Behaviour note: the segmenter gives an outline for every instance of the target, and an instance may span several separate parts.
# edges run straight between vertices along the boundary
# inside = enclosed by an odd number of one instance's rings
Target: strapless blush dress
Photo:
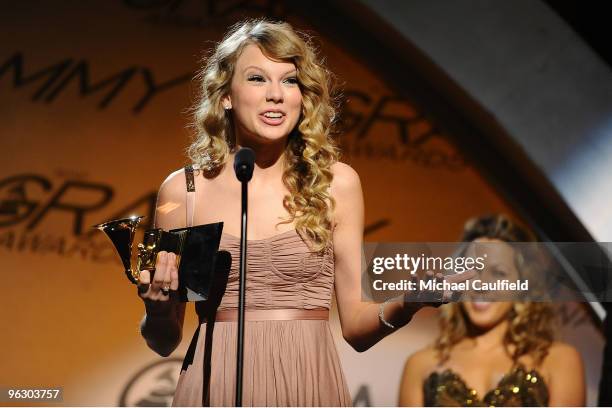
[[[262,240],[251,240],[248,244],[248,272],[247,277],[243,385],[243,406],[350,406],[351,400],[328,321],[334,278],[334,265],[333,248],[328,248],[323,254],[311,252],[296,230],[290,230]],[[232,261],[227,287],[219,308],[211,335],[207,335],[206,322],[200,325],[199,333],[192,342],[193,358],[191,364],[185,364],[179,379],[172,406],[200,406],[204,403],[213,406],[233,406],[235,401],[236,342],[237,327],[239,238],[223,233],[219,249],[231,253]],[[210,363],[210,381],[207,393],[203,393],[203,362],[207,353]]]

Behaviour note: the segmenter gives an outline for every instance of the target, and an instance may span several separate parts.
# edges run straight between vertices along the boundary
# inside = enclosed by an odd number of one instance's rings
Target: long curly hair
[[[503,344],[515,363],[522,355],[530,355],[534,360],[536,364],[540,364],[545,358],[554,339],[554,313],[550,303],[527,301],[523,302],[514,302],[506,317],[509,324],[503,340]],[[461,241],[468,242],[481,237],[495,238],[507,242],[524,242],[535,241],[535,236],[527,229],[513,222],[506,215],[492,215],[471,219],[465,225]],[[440,333],[434,344],[440,363],[448,360],[453,347],[467,335],[468,316],[460,303],[455,302],[441,306],[439,323]]]
[[[336,116],[335,102],[331,95],[333,77],[319,57],[311,39],[305,34],[296,32],[288,23],[270,21],[263,19],[252,19],[238,23],[232,27],[210,55],[204,58],[203,67],[195,77],[200,84],[199,97],[194,107],[192,124],[196,135],[187,152],[190,160],[200,168],[206,177],[211,177],[218,173],[228,159],[228,155],[236,149],[236,138],[231,116],[222,106],[222,99],[229,91],[237,60],[245,47],[250,44],[256,44],[266,56],[274,60],[293,63],[297,71],[297,77],[302,96],[302,108],[298,123],[289,136],[284,157],[284,169],[282,181],[290,193],[284,197],[283,204],[289,215],[281,223],[295,223],[297,232],[309,239],[314,250],[321,251],[330,245],[332,233],[332,212],[335,204],[329,190],[332,179],[331,165],[338,161],[338,150],[330,135]]]

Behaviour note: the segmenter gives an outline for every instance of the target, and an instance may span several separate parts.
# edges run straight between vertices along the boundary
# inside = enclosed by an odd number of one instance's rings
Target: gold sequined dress
[[[424,406],[547,406],[549,398],[548,388],[540,374],[535,370],[527,371],[523,365],[517,364],[501,379],[495,388],[489,391],[482,397],[473,389],[467,385],[460,375],[450,369],[440,372],[434,372],[429,375],[423,384],[424,400]]]

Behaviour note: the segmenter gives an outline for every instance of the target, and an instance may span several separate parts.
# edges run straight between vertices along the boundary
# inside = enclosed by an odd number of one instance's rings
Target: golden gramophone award
[[[111,240],[123,264],[127,278],[132,283],[138,285],[140,272],[147,269],[154,276],[157,254],[161,251],[174,252],[177,256],[177,263],[179,278],[179,285],[178,294],[181,301],[206,301],[210,296],[216,269],[220,260],[218,250],[223,226],[222,222],[202,225],[165,231],[159,228],[145,231],[143,241],[137,245],[137,249],[133,250],[135,233],[143,216],[134,216],[127,218],[105,222],[94,227],[104,232]]]

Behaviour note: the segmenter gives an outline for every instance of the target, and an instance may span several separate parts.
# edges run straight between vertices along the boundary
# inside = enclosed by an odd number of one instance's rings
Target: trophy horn
[[[132,216],[132,217],[111,221],[93,226],[102,231],[109,237],[120,257],[124,267],[127,278],[134,284],[138,284],[138,279],[139,271],[132,270],[132,264],[131,260],[133,243],[135,232],[143,216]]]

